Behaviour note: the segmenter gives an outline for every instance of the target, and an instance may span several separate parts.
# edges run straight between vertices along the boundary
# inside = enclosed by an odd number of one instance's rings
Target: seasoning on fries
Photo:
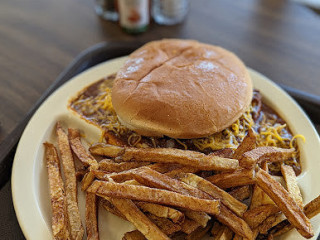
[[[67,134],[64,131],[59,121],[56,126],[56,131],[58,139],[58,143],[61,156],[61,160],[64,174],[65,178],[65,188],[67,205],[67,209],[70,229],[70,234],[73,239],[82,239],[84,234],[84,230],[81,222],[80,215],[77,198],[77,189],[76,176],[75,165],[71,150],[70,145]]]
[[[45,148],[45,156],[47,165],[50,193],[52,213],[52,232],[55,239],[61,240],[69,238],[69,234],[67,212],[67,207],[65,194],[63,182],[61,175],[60,168],[60,161],[58,156],[57,151],[53,144],[45,142],[44,144]]]
[[[282,185],[271,177],[268,173],[261,169],[257,173],[257,183],[269,196],[277,205],[279,208],[288,219],[293,226],[295,226],[299,233],[304,237],[309,238],[314,235],[312,227],[310,222],[301,209],[286,190],[282,186]]]

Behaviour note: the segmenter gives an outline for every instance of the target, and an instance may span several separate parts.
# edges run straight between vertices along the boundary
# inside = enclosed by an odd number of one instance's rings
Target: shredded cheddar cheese
[[[300,134],[295,135],[290,141],[290,145],[289,143],[290,148],[295,148],[294,144],[294,140],[298,139],[296,138],[301,138],[304,144],[306,141],[306,140],[304,136]]]

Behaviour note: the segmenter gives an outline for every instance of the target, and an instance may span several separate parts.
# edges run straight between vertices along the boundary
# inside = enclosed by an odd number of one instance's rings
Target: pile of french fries
[[[55,239],[83,239],[85,235],[90,239],[99,239],[98,220],[98,206],[133,224],[137,229],[124,234],[123,240],[200,239],[208,234],[215,239],[251,239],[262,238],[271,239],[294,228],[307,239],[314,235],[309,219],[320,212],[320,196],[304,206],[293,168],[288,165],[282,165],[282,173],[286,186],[282,185],[268,173],[268,162],[284,162],[293,155],[295,149],[283,149],[272,147],[256,147],[255,134],[251,129],[241,144],[235,151],[223,150],[208,155],[198,152],[168,148],[135,148],[121,145],[121,141],[112,135],[106,138],[106,142],[93,144],[88,148],[83,145],[79,130],[71,128],[65,130],[59,121],[56,126],[57,149],[53,143],[44,142],[52,210],[52,233]],[[85,226],[82,226],[77,197],[77,184],[81,184],[82,191],[86,194],[85,217]],[[76,167],[80,163],[81,167]]]

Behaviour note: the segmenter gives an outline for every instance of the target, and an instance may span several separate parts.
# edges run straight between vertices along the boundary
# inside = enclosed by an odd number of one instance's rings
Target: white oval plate
[[[103,63],[88,70],[75,77],[57,90],[41,105],[28,124],[20,140],[15,157],[12,172],[12,186],[13,202],[18,220],[26,239],[37,240],[51,239],[51,213],[46,166],[44,160],[44,151],[42,143],[46,141],[54,141],[53,129],[56,122],[60,120],[70,127],[78,127],[84,131],[89,142],[98,140],[101,132],[95,127],[81,120],[67,109],[68,100],[87,85],[117,71],[127,57],[122,57]],[[299,184],[302,190],[305,204],[320,194],[320,184],[316,184],[320,181],[320,163],[318,159],[320,155],[320,141],[316,131],[310,121],[298,105],[285,92],[264,76],[250,69],[255,88],[260,90],[266,102],[276,110],[286,121],[294,134],[303,134],[306,138],[306,143],[298,142],[301,152],[301,158],[303,171],[299,178]],[[131,225],[103,210],[100,210],[99,226],[101,239],[120,240],[126,231],[134,229]],[[316,236],[320,233],[320,215],[311,220]],[[296,231],[292,231],[282,239],[303,239]],[[84,217],[84,203],[83,194],[79,190],[79,202],[82,215]]]

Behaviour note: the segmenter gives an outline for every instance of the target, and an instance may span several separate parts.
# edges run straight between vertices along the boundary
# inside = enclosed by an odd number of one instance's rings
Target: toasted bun
[[[168,136],[174,138],[195,138],[204,137],[222,130],[229,126],[239,118],[249,106],[252,96],[252,83],[248,72],[242,61],[232,53],[220,47],[201,43],[190,40],[167,39],[148,43],[131,54],[122,68],[118,71],[112,91],[112,102],[119,119],[124,125],[142,135],[149,136]]]

